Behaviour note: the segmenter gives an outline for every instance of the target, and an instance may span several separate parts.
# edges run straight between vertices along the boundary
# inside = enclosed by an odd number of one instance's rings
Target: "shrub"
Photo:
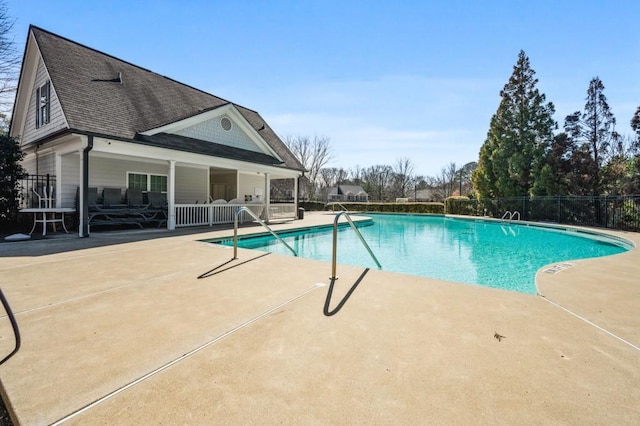
[[[344,202],[339,203],[350,211],[372,212],[395,213],[437,214],[444,214],[444,204],[442,203],[387,203],[369,203]],[[331,211],[338,211],[342,210],[341,206],[334,204],[330,204],[324,209]]]
[[[475,215],[475,201],[470,199],[465,196],[450,196],[445,201],[445,211],[447,214],[464,215]]]

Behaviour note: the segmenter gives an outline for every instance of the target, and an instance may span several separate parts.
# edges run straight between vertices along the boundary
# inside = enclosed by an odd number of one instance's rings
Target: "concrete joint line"
[[[634,349],[640,352],[640,347],[639,347],[624,339],[607,330],[600,326],[587,319],[555,302],[552,301],[543,296],[542,295],[542,299],[563,310],[592,326],[605,333],[615,338]]]
[[[169,368],[174,365],[199,352],[227,337],[245,328],[285,306],[301,298],[311,292],[325,285],[317,283],[311,288],[296,296],[274,307],[251,319],[237,326],[215,338],[150,372],[127,384],[88,404],[51,424],[51,426],[59,425],[85,412],[103,402],[136,385]]]
[[[15,315],[20,315],[40,310],[51,308],[84,299],[91,298],[98,295],[112,292],[130,287],[150,284],[153,285],[152,282],[188,271],[194,268],[188,268],[176,271],[154,276],[140,280],[136,280],[126,284],[78,296],[57,302],[31,308],[16,312]],[[1,315],[0,318],[1,319],[8,315]]]

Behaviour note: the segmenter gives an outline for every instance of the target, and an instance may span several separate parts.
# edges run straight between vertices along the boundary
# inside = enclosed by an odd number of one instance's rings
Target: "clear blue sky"
[[[583,109],[589,80],[598,75],[604,83],[606,95],[623,134],[631,134],[629,122],[640,101],[640,1],[576,1],[401,1],[320,1],[216,1],[177,1],[5,0],[10,14],[16,19],[15,40],[22,51],[29,23],[260,112],[279,135],[323,135],[331,139],[334,157],[329,166],[350,168],[384,164],[393,165],[401,157],[411,158],[415,173],[434,177],[450,161],[460,166],[475,160],[500,100],[499,93],[511,74],[520,49],[524,49],[539,80],[538,88],[556,105],[556,119],[561,127],[567,114]]]

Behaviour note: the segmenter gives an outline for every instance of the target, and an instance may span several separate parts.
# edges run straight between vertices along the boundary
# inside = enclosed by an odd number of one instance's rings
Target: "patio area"
[[[46,240],[0,244],[0,285],[14,310],[22,335],[22,349],[0,368],[0,389],[15,422],[22,424],[331,424],[638,424],[640,400],[640,255],[638,249],[607,258],[573,261],[573,267],[554,274],[538,273],[538,296],[370,270],[341,310],[331,318],[322,315],[332,267],[329,263],[240,249],[238,260],[227,264],[234,250],[197,241],[232,234],[228,227],[95,233],[89,238],[62,235]],[[340,265],[332,307],[345,295],[362,272],[362,268]],[[271,225],[274,230],[333,223],[334,214],[307,212],[303,220]],[[14,343],[7,316],[0,317],[0,354],[10,353]],[[640,233],[612,232],[640,244]],[[239,234],[263,232],[259,226],[243,226]]]

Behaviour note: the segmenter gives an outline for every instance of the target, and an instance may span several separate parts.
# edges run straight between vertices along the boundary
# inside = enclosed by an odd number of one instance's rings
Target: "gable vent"
[[[232,121],[227,117],[222,117],[220,122],[222,129],[226,131],[230,131],[232,127]]]

